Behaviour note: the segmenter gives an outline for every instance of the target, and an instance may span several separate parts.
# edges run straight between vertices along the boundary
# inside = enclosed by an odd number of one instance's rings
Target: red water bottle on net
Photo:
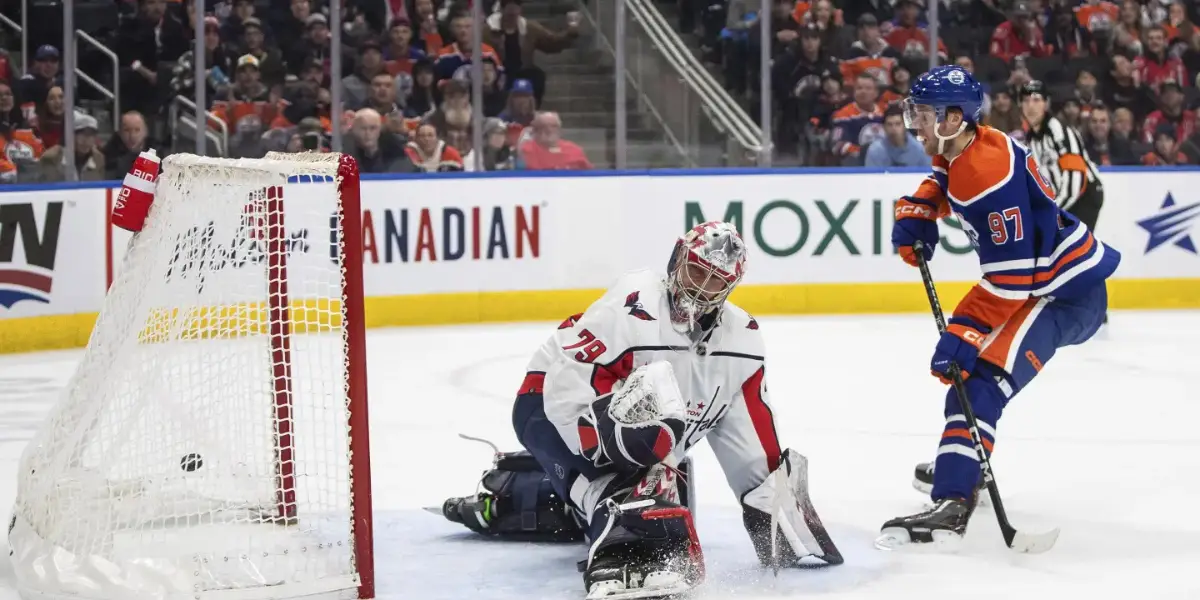
[[[140,153],[123,180],[122,186],[113,204],[111,219],[114,225],[131,232],[138,232],[142,230],[149,210],[154,198],[155,182],[159,174],[160,160],[153,148]]]

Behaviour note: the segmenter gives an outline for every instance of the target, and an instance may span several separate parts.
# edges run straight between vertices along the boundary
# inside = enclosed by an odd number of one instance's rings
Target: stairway
[[[546,91],[541,109],[558,112],[563,120],[563,138],[579,144],[597,169],[615,169],[616,159],[615,75],[612,56],[592,37],[586,20],[581,26],[583,32],[574,47],[557,54],[537,53],[534,63],[547,73]],[[627,87],[627,169],[683,167],[682,158],[666,141],[660,126],[647,114],[640,112],[632,87]],[[561,0],[526,0],[523,4],[523,14],[527,19],[536,20],[555,31],[566,27],[565,13],[573,7]]]

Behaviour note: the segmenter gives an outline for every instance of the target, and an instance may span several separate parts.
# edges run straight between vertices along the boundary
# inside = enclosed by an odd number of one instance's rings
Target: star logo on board
[[[1137,224],[1148,232],[1149,236],[1145,254],[1169,242],[1177,247],[1193,254],[1200,254],[1190,232],[1191,227],[1200,215],[1200,202],[1182,206],[1176,204],[1172,194],[1168,193],[1157,214],[1138,221]]]

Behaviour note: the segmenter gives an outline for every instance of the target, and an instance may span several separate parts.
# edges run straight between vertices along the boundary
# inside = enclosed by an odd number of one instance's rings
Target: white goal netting
[[[357,211],[357,172],[353,172],[353,207],[346,207],[340,155],[270,155],[264,160],[227,160],[175,154],[165,160],[146,228],[131,241],[119,275],[111,287],[77,372],[21,459],[17,497],[9,538],[18,584],[23,595],[93,598],[279,598],[318,594],[355,597],[364,565],[356,554],[356,537],[371,534],[355,528],[355,492],[370,482],[356,481],[351,458],[366,431],[353,431],[354,413],[365,400],[351,391],[352,336],[348,335],[342,227],[345,210]]]

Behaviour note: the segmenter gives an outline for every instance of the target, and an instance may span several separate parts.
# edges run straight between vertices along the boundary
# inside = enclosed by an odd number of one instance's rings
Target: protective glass
[[[936,111],[932,106],[916,104],[911,97],[903,99],[902,106],[904,123],[906,128],[912,130],[924,130],[936,125],[937,119]]]

